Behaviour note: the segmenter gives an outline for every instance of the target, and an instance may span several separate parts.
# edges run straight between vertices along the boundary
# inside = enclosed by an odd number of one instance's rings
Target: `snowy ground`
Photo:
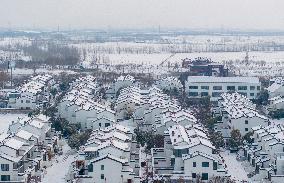
[[[212,59],[213,61],[218,62],[228,61],[233,60],[233,61],[238,60],[244,60],[246,56],[246,52],[194,52],[192,53],[178,53],[173,55],[173,57],[171,53],[164,53],[142,54],[123,54],[125,53],[117,54],[107,54],[103,55],[104,61],[101,63],[107,63],[112,65],[123,64],[135,64],[154,65],[158,65],[162,63],[162,62],[166,60],[173,64],[177,63],[181,66],[182,59],[187,58],[193,59],[199,57],[207,57]],[[278,62],[284,61],[284,54],[283,50],[278,52],[249,52],[249,59],[255,61]],[[85,61],[88,62],[92,62],[92,58]],[[165,62],[166,65],[169,62]]]
[[[5,114],[0,114],[0,134],[5,133],[7,132],[9,125],[12,121],[16,121],[18,118],[19,117],[21,118],[27,115],[28,114],[16,114],[9,113]]]
[[[248,181],[247,173],[241,163],[242,162],[237,161],[236,158],[236,154],[232,153],[230,153],[227,151],[223,152],[220,153],[220,154],[224,159],[225,163],[227,166],[228,173],[231,174],[232,178],[232,179],[236,180],[236,182]]]
[[[76,72],[69,70],[64,70],[54,69],[50,70],[46,69],[36,69],[36,71],[35,71],[37,74],[44,73],[54,74],[56,75],[61,73],[64,72],[71,74],[73,74]],[[13,74],[16,75],[30,75],[34,73],[34,71],[33,69],[21,69],[17,68],[13,70]]]
[[[52,166],[47,168],[46,170],[46,174],[44,176],[42,180],[42,183],[66,183],[65,178],[68,173],[69,168],[74,160],[76,154],[72,153],[72,152],[69,146],[64,142],[63,149],[63,155],[55,157],[53,160],[54,161]]]

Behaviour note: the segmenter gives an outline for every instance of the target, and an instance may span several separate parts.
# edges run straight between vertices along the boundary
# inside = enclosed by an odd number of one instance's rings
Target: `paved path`
[[[45,174],[42,180],[43,183],[65,183],[65,178],[71,164],[74,160],[75,155],[72,155],[70,154],[71,150],[69,146],[65,143],[63,147],[63,155],[55,157],[54,161],[52,166],[47,168],[47,170],[46,168],[47,174]]]
[[[248,181],[247,173],[244,168],[241,164],[241,162],[237,161],[236,158],[236,154],[232,153],[230,153],[227,151],[223,152],[220,153],[220,154],[224,159],[225,163],[227,166],[228,173],[231,174],[232,178],[236,180],[236,182],[247,181]]]

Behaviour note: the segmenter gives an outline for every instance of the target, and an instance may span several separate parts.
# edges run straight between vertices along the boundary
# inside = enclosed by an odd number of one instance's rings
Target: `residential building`
[[[51,129],[49,121],[48,123],[49,118],[41,114],[36,116],[32,117],[19,118],[18,120],[10,124],[8,133],[0,135],[0,163],[1,167],[0,176],[0,182],[17,182],[21,183],[31,182],[32,180],[39,179],[42,175],[42,171],[43,167],[47,167],[51,166],[51,158],[54,154],[54,150],[58,148],[57,143],[59,139]]]
[[[267,179],[272,182],[279,183],[283,182],[284,173],[283,170],[284,141],[284,136],[283,134],[284,130],[284,126],[281,124],[273,124],[269,126],[263,126],[259,125],[252,128],[253,135],[251,137],[253,141],[252,143],[247,143],[244,147],[243,155],[245,160],[248,161],[255,171],[254,180],[260,180]]]
[[[176,125],[169,127],[167,131],[164,132],[165,140],[164,138],[165,143],[164,148],[154,148],[151,150],[152,156],[152,163],[153,171],[154,175],[158,176],[162,176],[166,177],[172,181],[176,181],[182,179],[187,182],[194,181],[200,176],[203,181],[207,181],[211,178],[217,176],[229,176],[226,169],[221,157],[215,150],[215,148],[207,137],[206,132],[202,126],[195,124],[184,127],[180,125]]]
[[[182,85],[179,79],[175,77],[171,76],[169,77],[165,77],[167,78],[160,79],[156,81],[156,86],[162,90],[172,92],[180,92],[182,88]]]
[[[191,98],[197,98],[210,96],[212,101],[217,101],[220,96],[222,93],[231,92],[237,92],[249,98],[250,99],[256,99],[258,96],[260,92],[261,88],[261,84],[258,78],[256,77],[223,77],[203,76],[189,76],[186,82],[185,83],[185,91],[187,95]]]
[[[65,119],[71,123],[80,124],[83,130],[88,129],[95,129],[103,126],[101,125],[108,125],[108,123],[103,124],[97,120],[100,119],[109,119],[110,126],[115,120],[116,122],[115,118],[114,111],[110,109],[109,105],[102,99],[97,97],[96,94],[98,90],[98,85],[95,78],[92,76],[88,76],[84,77],[81,77],[75,80],[71,85],[71,89],[63,98],[58,105],[58,111],[60,117]]]
[[[14,92],[9,93],[8,98],[9,96],[8,106],[9,108],[24,109],[35,109],[42,106],[48,102],[50,98],[50,92],[49,94],[50,89],[54,86],[55,82],[52,77],[51,75],[46,74],[44,75],[38,75],[32,78],[26,83],[21,86]]]
[[[222,118],[222,123],[223,129],[221,130],[223,134],[224,137],[230,137],[230,132],[235,129],[239,130],[242,136],[251,131],[251,128],[257,125],[268,126],[270,123],[269,119],[266,116],[259,114],[255,108],[255,104],[254,104],[246,97],[238,93],[223,93],[218,101],[218,108],[215,112],[216,117],[217,116],[221,116]]]
[[[139,157],[139,150],[135,141],[133,141],[133,132],[130,128],[117,124],[105,128],[101,128],[93,131],[92,135],[87,142],[82,148],[78,158],[74,163],[74,165],[78,171],[75,174],[75,178],[76,180],[88,183],[95,182],[101,183],[108,182],[112,183],[119,182],[123,182],[136,183],[140,182],[139,174],[140,170]]]
[[[120,90],[121,89],[131,86],[135,83],[135,79],[134,77],[130,75],[127,75],[125,76],[122,75],[118,77],[112,84],[108,89],[106,92],[106,95],[109,97],[117,97],[119,93],[118,93]]]

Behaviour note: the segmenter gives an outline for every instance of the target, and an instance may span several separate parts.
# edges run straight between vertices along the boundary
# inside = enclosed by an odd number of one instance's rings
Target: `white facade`
[[[81,148],[82,152],[79,157],[76,161],[76,165],[80,170],[84,170],[82,175],[77,172],[75,176],[76,179],[83,182],[100,182],[104,183],[105,182],[116,183],[120,181],[125,182],[137,183],[140,182],[139,173],[139,153],[139,149],[136,148],[136,143],[132,141],[133,132],[130,128],[120,125],[117,124],[104,128],[94,130],[90,138],[85,145]]]
[[[115,121],[114,113],[107,104],[100,100],[96,99],[97,84],[95,78],[91,76],[87,76],[79,78],[72,83],[71,82],[72,89],[64,97],[59,104],[58,107],[59,116],[74,124],[80,124],[82,130],[90,129],[94,129],[99,126],[95,124],[91,124],[99,118],[104,117],[113,121]]]
[[[50,166],[51,163],[49,157],[48,159],[48,154],[53,152],[53,147],[57,146],[54,144],[57,138],[50,136],[52,135],[50,125],[48,122],[49,118],[43,115],[39,115],[32,118],[27,117],[25,118],[19,118],[18,121],[12,123],[9,127],[8,135],[2,134],[0,137],[1,144],[0,145],[0,162],[1,166],[0,177],[0,181],[13,182],[21,182],[25,183],[28,181],[27,177],[31,178],[41,176],[41,173],[44,166]]]
[[[211,143],[208,138],[202,126],[195,124],[184,127],[180,125],[174,125],[170,127],[165,131],[164,148],[154,148],[151,150],[152,156],[152,166],[156,176],[166,174],[170,176],[172,180],[178,180],[181,178],[188,180],[195,180],[200,175],[203,181],[207,181],[214,176],[229,176],[221,159],[219,155],[215,153],[215,147]]]
[[[235,91],[243,95],[248,97],[250,99],[256,99],[261,89],[261,84],[258,78],[254,77],[224,77],[202,76],[189,76],[186,82],[185,83],[185,91],[188,96],[194,98],[198,98],[203,97],[210,96],[212,101],[216,101],[220,96],[223,93],[229,92],[233,92]]]
[[[255,106],[248,98],[238,93],[231,93],[233,94],[226,93],[222,93],[218,102],[218,109],[216,109],[215,113],[218,117],[219,114],[222,118],[222,122],[225,127],[229,132],[226,134],[230,134],[230,132],[234,129],[238,129],[240,132],[242,136],[251,131],[251,128],[258,125],[266,126],[270,124],[270,122],[268,118],[262,115],[261,115],[256,111]]]
[[[252,137],[254,143],[245,145],[244,150],[244,157],[256,170],[256,177],[260,180],[265,178],[271,180],[271,182],[279,183],[283,180],[284,174],[283,167],[284,163],[283,159],[284,149],[284,141],[283,143],[284,135],[283,137],[284,128],[282,124],[281,124],[267,126],[266,127],[260,126],[256,126],[252,128],[253,133]]]
[[[45,74],[47,75],[38,75],[32,78],[31,79],[31,80],[20,87],[17,92],[9,94],[9,98],[8,105],[9,108],[24,109],[35,109],[41,105],[45,102],[48,102],[50,95],[49,90],[54,86],[55,82],[52,78],[52,77],[53,76]]]

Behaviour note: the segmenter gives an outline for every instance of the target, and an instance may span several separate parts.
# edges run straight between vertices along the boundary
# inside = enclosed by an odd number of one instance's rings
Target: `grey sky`
[[[9,23],[13,27],[56,28],[58,24],[63,28],[105,28],[109,26],[113,28],[150,28],[159,26],[170,28],[217,28],[260,29],[279,29],[284,30],[284,0],[0,0],[0,27],[8,27]]]

